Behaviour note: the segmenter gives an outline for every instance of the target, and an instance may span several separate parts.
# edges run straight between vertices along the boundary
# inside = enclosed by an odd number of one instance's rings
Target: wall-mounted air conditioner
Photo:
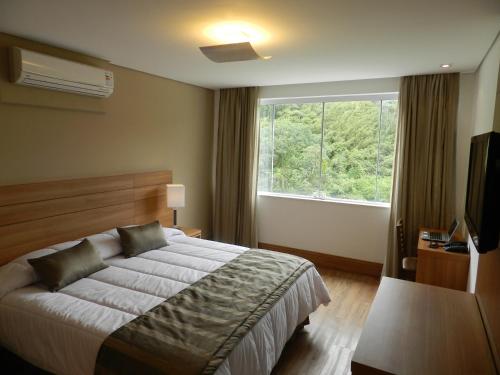
[[[113,73],[99,68],[19,48],[14,46],[11,50],[11,76],[12,82],[22,85],[61,91],[98,97],[109,97],[113,92],[114,86]]]

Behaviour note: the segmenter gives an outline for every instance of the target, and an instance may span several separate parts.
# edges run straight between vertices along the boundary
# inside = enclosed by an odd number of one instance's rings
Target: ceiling
[[[0,0],[0,31],[107,59],[114,64],[209,88],[274,85],[390,77],[443,71],[439,64],[452,63],[452,68],[446,71],[472,72],[477,68],[500,29],[500,0],[266,0],[227,1],[217,0],[43,0]],[[243,21],[259,26],[268,36],[253,44],[260,56],[272,56],[272,59],[218,64],[208,60],[197,47],[216,44],[204,31],[213,24],[222,21]]]

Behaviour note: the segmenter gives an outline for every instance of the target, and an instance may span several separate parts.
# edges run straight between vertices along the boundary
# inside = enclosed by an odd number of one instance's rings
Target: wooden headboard
[[[117,227],[132,224],[143,224],[158,219],[165,226],[171,226],[173,222],[172,211],[166,207],[166,185],[172,182],[172,171],[161,171],[136,174],[55,181],[18,185],[0,186],[0,266],[17,257],[34,250],[57,243],[71,240]]]

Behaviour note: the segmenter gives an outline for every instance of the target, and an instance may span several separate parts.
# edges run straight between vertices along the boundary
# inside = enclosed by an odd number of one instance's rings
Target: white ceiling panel
[[[0,31],[104,58],[118,65],[209,88],[272,85],[377,78],[441,72],[440,64],[452,63],[450,71],[471,72],[477,68],[500,29],[500,0],[325,0],[224,1],[194,0],[161,1],[157,0],[0,0]],[[269,37],[253,45],[260,56],[272,56],[272,59],[218,64],[207,59],[197,47],[216,44],[204,31],[211,25],[223,21],[242,21],[259,26]]]

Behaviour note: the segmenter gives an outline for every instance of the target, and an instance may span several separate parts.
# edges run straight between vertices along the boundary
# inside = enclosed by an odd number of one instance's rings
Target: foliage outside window
[[[259,192],[266,192],[364,201],[383,202],[390,202],[398,101],[393,98],[362,99],[338,98],[333,101],[301,102],[267,103],[263,100],[259,106],[260,138],[258,188]]]

